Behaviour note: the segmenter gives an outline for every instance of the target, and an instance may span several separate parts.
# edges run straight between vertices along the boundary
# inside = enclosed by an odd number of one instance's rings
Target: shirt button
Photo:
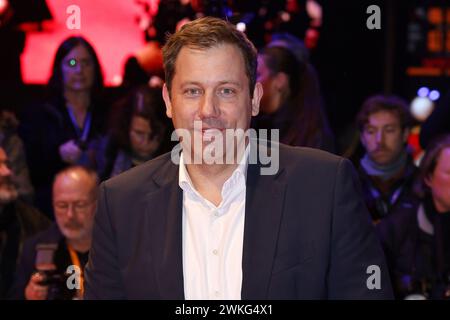
[[[216,250],[213,250],[213,254],[216,255],[218,254],[218,250],[214,249]]]
[[[219,291],[215,291],[215,296],[218,297],[220,296],[220,292]]]

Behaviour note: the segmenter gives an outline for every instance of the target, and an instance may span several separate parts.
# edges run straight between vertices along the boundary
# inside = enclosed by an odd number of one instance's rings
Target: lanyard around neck
[[[87,112],[86,115],[83,126],[82,130],[79,128],[74,114],[70,107],[67,108],[67,109],[72,123],[75,130],[78,138],[82,141],[87,141],[87,140],[91,125],[91,121],[92,117],[91,116],[91,112]]]

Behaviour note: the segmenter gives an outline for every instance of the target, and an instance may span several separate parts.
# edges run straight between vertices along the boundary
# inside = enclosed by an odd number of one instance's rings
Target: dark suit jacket
[[[322,151],[304,148],[296,148],[280,145],[280,169],[276,175],[259,175],[260,164],[249,164],[247,175],[246,204],[242,265],[243,275],[241,297],[247,299],[370,299],[393,297],[383,253],[370,222],[370,217],[362,201],[355,172],[349,161]],[[171,162],[170,154],[166,154],[102,183],[89,261],[86,270],[85,299],[184,299],[182,255],[182,191],[178,184],[178,167]],[[366,282],[369,277],[367,269],[372,264],[381,268],[381,289],[368,290]]]

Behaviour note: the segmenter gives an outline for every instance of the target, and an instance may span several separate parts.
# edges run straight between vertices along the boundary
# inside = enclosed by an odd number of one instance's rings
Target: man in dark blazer
[[[200,150],[184,135],[182,141],[182,157],[177,161],[177,151],[157,158],[103,183],[101,187],[89,261],[86,269],[85,299],[389,299],[392,295],[383,254],[370,223],[370,218],[361,198],[355,173],[348,160],[318,150],[288,147],[274,142],[269,147],[260,141],[237,137],[237,143],[245,142],[246,151],[231,164],[185,161],[200,153],[204,156],[212,132],[223,132],[229,129],[248,129],[251,117],[258,113],[262,87],[256,80],[256,51],[247,38],[230,24],[219,19],[206,17],[187,24],[170,38],[163,50],[167,80],[163,90],[168,116],[173,120],[175,128],[201,137]],[[268,175],[260,161],[252,161],[256,153],[271,155],[271,165],[276,169]],[[194,124],[200,120],[203,126],[199,131]],[[224,155],[231,151],[225,148]]]

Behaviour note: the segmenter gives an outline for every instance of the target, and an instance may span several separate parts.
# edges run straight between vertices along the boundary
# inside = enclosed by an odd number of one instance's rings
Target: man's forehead
[[[185,46],[181,48],[176,58],[175,65],[177,67],[183,66],[183,62],[187,60],[192,63],[195,62],[202,63],[208,58],[213,57],[211,58],[222,57],[227,61],[229,66],[233,64],[244,62],[243,56],[238,46],[231,44],[225,43],[221,43],[210,47],[204,48]],[[234,61],[230,60],[232,58],[239,61]]]
[[[64,173],[57,176],[54,183],[54,189],[59,191],[63,193],[66,192],[78,191],[81,192],[87,192],[95,185],[95,181],[92,180],[87,174],[75,175],[73,171],[68,173]]]
[[[209,83],[220,84],[231,84],[241,86],[247,81],[247,77],[244,60],[238,47],[230,44],[220,44],[209,48],[202,49],[187,47],[183,47],[178,54],[175,65],[174,80],[178,82],[178,85],[183,86],[187,84],[205,84]]]
[[[377,123],[381,124],[385,123],[394,124],[399,124],[400,122],[399,116],[396,112],[385,110],[380,110],[369,115],[367,124]]]

